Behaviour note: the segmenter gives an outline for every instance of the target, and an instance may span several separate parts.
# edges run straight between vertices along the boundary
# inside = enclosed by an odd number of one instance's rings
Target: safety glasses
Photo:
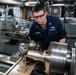
[[[45,14],[41,14],[43,15],[35,16],[34,15],[34,19],[42,18]]]

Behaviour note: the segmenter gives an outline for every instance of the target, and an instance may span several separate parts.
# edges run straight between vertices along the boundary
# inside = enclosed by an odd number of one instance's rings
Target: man
[[[46,12],[45,6],[41,5],[42,4],[37,4],[33,9],[32,14],[33,12],[34,21],[30,29],[29,35],[32,41],[33,40],[36,42],[40,42],[40,50],[47,50],[49,45],[50,45],[50,42],[55,41],[65,43],[66,41],[66,32],[63,24],[59,18],[54,16],[48,16]]]

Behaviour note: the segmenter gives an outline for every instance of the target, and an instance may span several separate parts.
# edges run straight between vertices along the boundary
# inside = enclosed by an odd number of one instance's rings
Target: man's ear
[[[48,14],[47,10],[45,13],[45,16],[49,15]]]

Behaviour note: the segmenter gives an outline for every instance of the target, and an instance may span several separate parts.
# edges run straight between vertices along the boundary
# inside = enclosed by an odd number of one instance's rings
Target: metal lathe
[[[26,48],[26,44],[22,44],[19,46],[20,58],[5,74],[3,75],[75,75],[76,67],[76,42],[75,44],[75,48],[70,48],[69,50],[67,43],[52,42],[49,47],[48,50],[42,51],[36,50],[36,45],[34,42],[33,47],[34,48],[29,48],[28,44],[26,49],[25,46]]]

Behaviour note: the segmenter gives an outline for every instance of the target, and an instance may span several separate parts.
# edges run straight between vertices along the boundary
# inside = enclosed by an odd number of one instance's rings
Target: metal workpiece
[[[51,74],[52,73],[64,75],[62,74],[66,73],[68,75],[75,75],[74,72],[75,74],[76,65],[75,67],[76,63],[76,53],[75,48],[73,48],[70,50],[67,49],[67,44],[65,43],[52,42],[48,49],[48,51],[41,52],[37,51],[28,51],[28,53],[26,53],[32,57],[39,58],[49,62],[50,63],[50,67],[49,71],[51,71],[49,73]],[[48,53],[49,50],[50,53]]]
[[[49,61],[50,57],[51,56],[47,54],[46,51],[42,52],[43,51],[36,51],[30,50],[26,53],[30,56],[36,58],[45,60]]]
[[[35,57],[36,55],[36,59],[37,58],[43,59],[43,53],[37,52],[38,51],[29,50],[27,54],[30,56]]]

